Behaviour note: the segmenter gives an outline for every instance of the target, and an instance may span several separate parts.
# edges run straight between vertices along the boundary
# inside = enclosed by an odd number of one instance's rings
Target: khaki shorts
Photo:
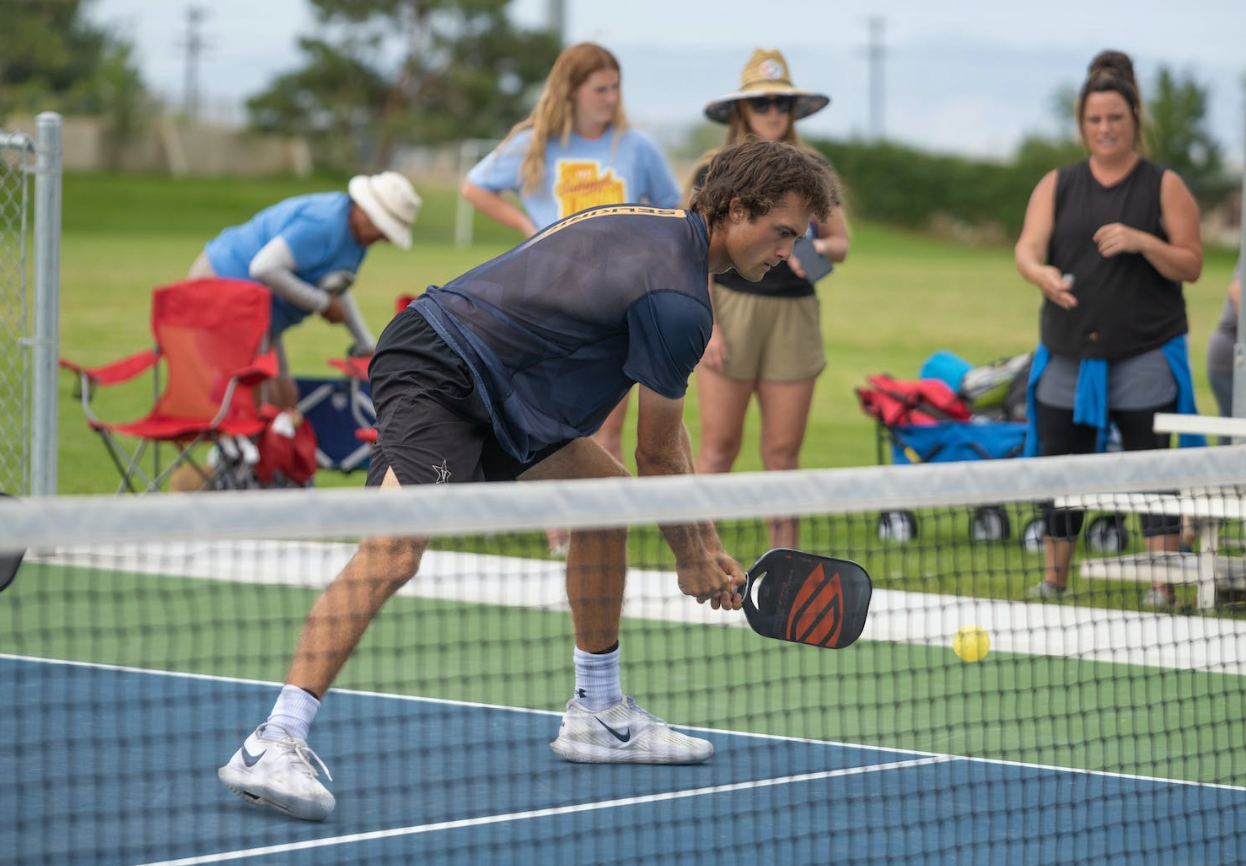
[[[827,366],[820,326],[820,305],[816,295],[795,298],[770,296],[734,291],[715,284],[712,289],[715,320],[726,342],[728,360],[722,373],[727,377],[740,380],[799,381],[815,378]]]

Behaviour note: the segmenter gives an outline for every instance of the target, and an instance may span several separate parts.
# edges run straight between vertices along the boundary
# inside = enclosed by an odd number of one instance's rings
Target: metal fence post
[[[497,144],[495,140],[475,139],[465,139],[460,143],[458,157],[458,176],[455,180],[461,183],[467,173],[479,160],[482,156],[490,152]],[[472,246],[475,209],[460,195],[456,201],[454,244],[457,249],[464,249]]]
[[[62,118],[56,112],[42,112],[36,118],[35,205],[34,234],[34,325],[31,343],[32,375],[31,435],[30,454],[31,463],[30,492],[31,496],[55,496],[57,488],[59,310],[62,177]]]

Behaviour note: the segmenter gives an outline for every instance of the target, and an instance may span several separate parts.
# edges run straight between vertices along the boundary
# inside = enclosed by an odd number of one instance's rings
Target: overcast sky
[[[1025,133],[1053,131],[1052,95],[1061,87],[1079,85],[1091,56],[1104,47],[1119,48],[1133,56],[1145,98],[1160,65],[1192,75],[1210,94],[1209,125],[1233,163],[1241,165],[1246,129],[1246,0],[1135,0],[1128,4],[1061,0],[1015,3],[1005,0],[866,0],[777,5],[739,0],[564,0],[566,40],[598,40],[617,53],[624,69],[624,100],[634,124],[667,134],[698,120],[705,101],[736,89],[741,68],[753,46],[779,47],[788,57],[796,85],[830,94],[832,106],[801,124],[807,135],[865,136],[880,126],[888,137],[931,149],[983,155],[1006,156]],[[297,36],[314,32],[307,0],[195,0],[208,12],[201,30],[207,45],[199,64],[200,90],[215,112],[239,116],[242,98],[264,88],[274,75],[298,66]],[[145,80],[176,105],[184,95],[188,0],[94,0],[89,12],[96,21],[110,23],[135,42]],[[554,4],[546,0],[511,0],[515,21],[528,27],[546,23]],[[881,21],[882,67],[870,64],[871,20]],[[881,101],[870,102],[871,81],[880,85]]]

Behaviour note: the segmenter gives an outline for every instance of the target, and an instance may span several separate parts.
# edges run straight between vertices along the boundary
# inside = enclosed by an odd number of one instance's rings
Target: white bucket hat
[[[812,115],[829,104],[830,98],[826,95],[793,87],[787,61],[779,51],[758,48],[754,50],[742,72],[740,90],[712,101],[705,106],[704,113],[708,119],[721,123],[728,123],[738,101],[764,96],[791,96],[794,100],[794,118],[799,119]]]
[[[360,206],[374,225],[392,244],[407,250],[411,245],[411,227],[417,217],[422,201],[407,178],[398,172],[387,171],[374,175],[361,175],[353,177],[348,183],[348,192],[351,199]]]

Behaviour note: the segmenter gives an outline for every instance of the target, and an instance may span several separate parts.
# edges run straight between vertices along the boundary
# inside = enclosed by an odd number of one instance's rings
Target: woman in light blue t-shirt
[[[519,231],[525,239],[554,222],[591,207],[630,202],[673,208],[681,205],[682,193],[668,162],[651,137],[628,126],[621,101],[621,69],[615,56],[603,46],[588,42],[570,46],[560,54],[547,78],[536,108],[487,156],[470,170],[460,190],[464,198],[485,216]],[[628,401],[626,396],[593,437],[617,459],[623,463],[621,437]],[[549,531],[550,550],[563,551],[566,539],[564,531]],[[522,208],[503,194],[516,195]]]

